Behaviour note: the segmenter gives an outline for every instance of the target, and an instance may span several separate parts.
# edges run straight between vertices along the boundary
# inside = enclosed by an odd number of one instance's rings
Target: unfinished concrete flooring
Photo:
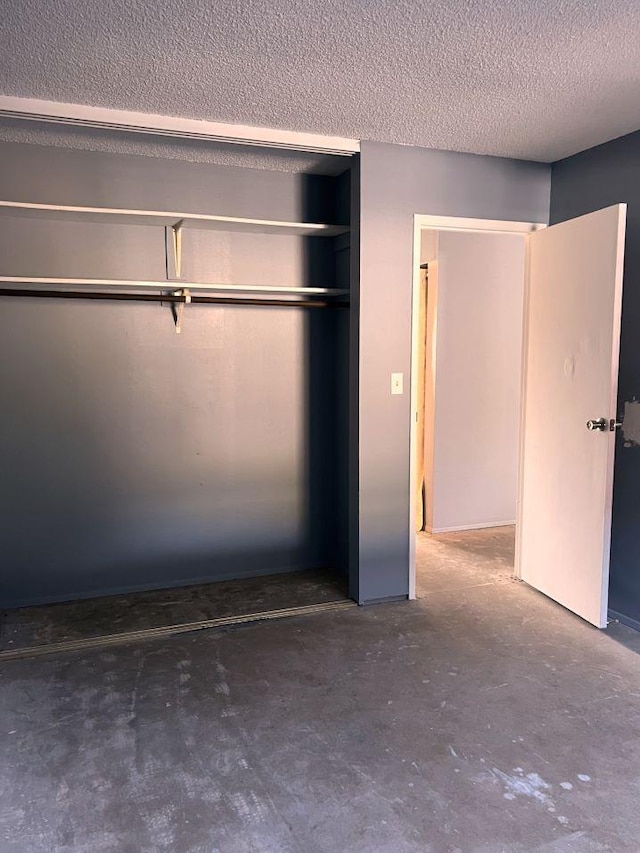
[[[512,531],[507,530],[419,538],[420,584],[418,602],[389,604],[178,637],[115,649],[8,663],[2,666],[0,833],[1,853],[52,851],[218,853],[382,851],[386,853],[587,853],[640,850],[640,659],[633,647],[638,636],[622,627],[601,633],[511,578]]]
[[[276,617],[284,611],[349,603],[346,581],[335,573],[318,570],[241,579],[162,590],[140,592],[9,610],[0,613],[0,662],[17,657],[28,657],[101,645],[105,647],[140,639],[150,639],[149,634],[166,635],[191,631],[225,622],[258,621],[261,616]]]

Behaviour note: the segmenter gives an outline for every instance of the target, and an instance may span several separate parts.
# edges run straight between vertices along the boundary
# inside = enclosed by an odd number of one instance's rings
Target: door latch
[[[618,422],[614,419],[598,418],[600,419],[592,419],[588,421],[586,425],[589,430],[594,431],[614,431],[622,426],[622,422]]]

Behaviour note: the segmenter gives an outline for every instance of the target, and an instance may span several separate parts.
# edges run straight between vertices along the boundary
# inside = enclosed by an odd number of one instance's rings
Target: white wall
[[[425,455],[433,458],[432,484],[427,483],[428,520],[433,531],[514,523],[516,508],[525,243],[522,236],[495,234],[467,234],[459,232],[440,232],[436,245],[437,271],[436,339],[434,373],[434,426]],[[433,238],[427,234],[427,253],[432,252]]]

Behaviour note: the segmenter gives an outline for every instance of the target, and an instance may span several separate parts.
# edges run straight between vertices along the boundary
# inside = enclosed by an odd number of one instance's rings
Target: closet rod
[[[187,303],[187,297],[173,293],[163,294],[142,293],[138,294],[70,291],[41,290],[4,288],[0,290],[0,296],[35,298],[76,299],[155,302],[168,303]],[[347,308],[349,303],[318,300],[292,300],[265,298],[207,296],[191,295],[190,304],[212,304],[277,307],[330,308]]]

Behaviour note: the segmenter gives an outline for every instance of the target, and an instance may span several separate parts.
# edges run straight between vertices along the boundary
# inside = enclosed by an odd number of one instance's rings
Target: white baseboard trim
[[[506,521],[484,522],[475,524],[458,526],[434,528],[425,528],[425,532],[432,534],[436,534],[454,532],[459,532],[469,530],[488,529],[496,527],[513,526],[516,524],[516,520],[508,520]]]

